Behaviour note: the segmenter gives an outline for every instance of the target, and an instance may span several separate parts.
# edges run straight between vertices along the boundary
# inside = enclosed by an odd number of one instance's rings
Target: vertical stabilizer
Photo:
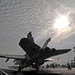
[[[42,48],[46,48],[51,39],[50,37],[49,39],[47,39],[43,46],[42,47]]]
[[[27,38],[33,42],[34,42],[34,39],[33,39],[31,31],[27,34]]]

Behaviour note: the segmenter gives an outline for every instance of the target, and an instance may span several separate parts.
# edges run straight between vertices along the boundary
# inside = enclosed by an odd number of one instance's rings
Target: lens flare
[[[54,35],[52,40],[51,43],[52,45],[56,43],[61,41],[61,40],[66,38],[71,34],[69,34],[71,31],[70,22],[69,18],[69,14],[65,15],[60,14],[62,15],[57,15],[57,16],[53,25],[53,30],[55,31],[55,35]]]
[[[69,24],[69,20],[68,20],[67,16],[61,15],[57,17],[54,24],[54,28],[58,30],[66,30],[64,29],[68,28]]]

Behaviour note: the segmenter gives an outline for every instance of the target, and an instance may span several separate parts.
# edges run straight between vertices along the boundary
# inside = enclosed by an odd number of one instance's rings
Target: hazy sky
[[[53,47],[57,49],[61,49],[70,48],[73,50],[66,54],[64,54],[61,56],[59,56],[59,58],[58,62],[57,60],[54,62],[65,63],[73,59],[74,55],[73,48],[75,45],[75,0],[0,0],[0,54],[18,54],[16,55],[24,54],[24,52],[20,47],[18,44],[21,38],[26,36],[29,31],[32,31],[33,36],[35,41],[38,45],[42,46],[46,40],[47,39],[50,37],[51,37],[51,41],[48,45],[48,47],[53,48]],[[10,63],[10,65],[12,65],[12,61],[8,61],[8,63],[5,63],[5,59],[0,59],[0,66],[3,67],[4,67]],[[58,58],[58,57],[54,57],[55,59]]]

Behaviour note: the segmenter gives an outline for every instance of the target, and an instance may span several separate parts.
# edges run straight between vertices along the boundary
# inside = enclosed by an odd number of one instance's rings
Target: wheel
[[[39,69],[38,65],[37,67],[36,65],[36,71],[40,70]]]
[[[19,66],[18,69],[18,71],[21,71],[21,66]]]

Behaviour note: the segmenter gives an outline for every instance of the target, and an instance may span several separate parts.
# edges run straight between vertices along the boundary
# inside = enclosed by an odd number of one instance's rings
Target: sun
[[[54,27],[59,30],[63,30],[67,28],[69,25],[69,21],[67,16],[61,15],[57,17],[54,24]]]

